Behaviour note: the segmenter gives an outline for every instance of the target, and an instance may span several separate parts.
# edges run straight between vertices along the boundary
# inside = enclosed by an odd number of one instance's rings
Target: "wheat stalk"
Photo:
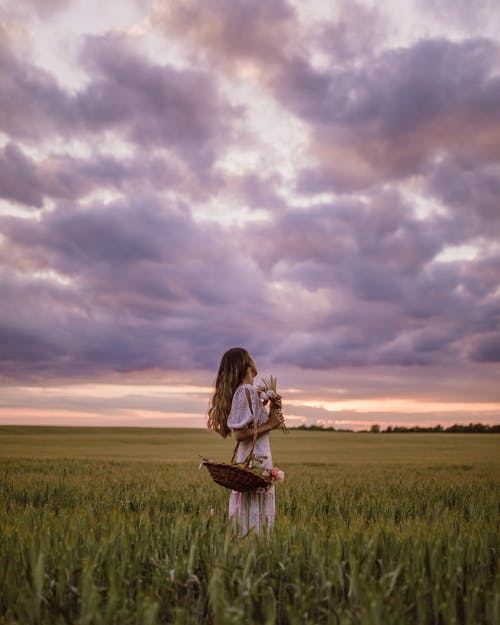
[[[261,387],[265,390],[272,390],[277,396],[276,400],[270,399],[271,403],[274,403],[279,406],[279,410],[281,411],[281,396],[277,392],[277,378],[271,375],[267,378],[261,378],[262,383]],[[280,426],[284,433],[290,433],[283,420]]]

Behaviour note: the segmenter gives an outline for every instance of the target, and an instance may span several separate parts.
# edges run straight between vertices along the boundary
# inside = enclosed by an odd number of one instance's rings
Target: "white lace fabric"
[[[275,497],[274,484],[267,489],[258,489],[245,494],[232,490],[229,501],[229,517],[233,519],[239,524],[241,533],[245,535],[251,530],[259,534],[265,530],[270,530],[274,522],[275,512]],[[252,425],[254,417],[258,426],[266,422],[269,416],[267,409],[263,406],[253,385],[246,384],[238,387],[233,396],[231,409],[227,422],[230,429],[241,429]],[[267,432],[257,437],[254,450],[254,457],[260,462],[259,466],[271,469],[273,466],[270,446],[269,433]],[[235,460],[237,462],[243,462],[247,457],[252,445],[252,437],[239,443]],[[249,391],[252,410],[249,405],[245,389]]]

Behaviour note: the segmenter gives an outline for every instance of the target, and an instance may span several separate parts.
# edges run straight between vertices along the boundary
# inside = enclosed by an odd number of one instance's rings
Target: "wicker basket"
[[[213,480],[218,484],[231,490],[242,492],[247,492],[252,491],[258,488],[266,488],[270,486],[272,482],[271,476],[265,477],[254,472],[248,468],[250,462],[252,458],[257,436],[257,425],[254,419],[253,424],[254,431],[252,445],[248,455],[243,464],[235,464],[234,462],[239,444],[239,441],[234,450],[232,458],[230,463],[216,462],[203,457],[201,465],[206,466]]]
[[[257,474],[244,466],[227,463],[219,463],[204,459],[202,463],[208,470],[213,480],[218,484],[224,487],[235,491],[244,492],[248,492],[260,488],[266,488],[271,484],[271,479]]]

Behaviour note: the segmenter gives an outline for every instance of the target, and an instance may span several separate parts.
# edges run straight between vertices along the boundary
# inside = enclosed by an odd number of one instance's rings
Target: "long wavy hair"
[[[233,395],[237,387],[241,385],[246,375],[247,369],[251,364],[250,356],[246,349],[238,347],[227,350],[222,357],[215,384],[215,391],[210,401],[208,413],[208,428],[218,433],[225,439],[231,432],[227,425],[227,419],[230,413]]]

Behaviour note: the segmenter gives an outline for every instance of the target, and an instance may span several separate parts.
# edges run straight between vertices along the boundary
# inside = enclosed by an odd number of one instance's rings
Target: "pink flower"
[[[273,479],[278,482],[282,482],[284,479],[284,472],[277,467],[273,467],[271,474]]]

